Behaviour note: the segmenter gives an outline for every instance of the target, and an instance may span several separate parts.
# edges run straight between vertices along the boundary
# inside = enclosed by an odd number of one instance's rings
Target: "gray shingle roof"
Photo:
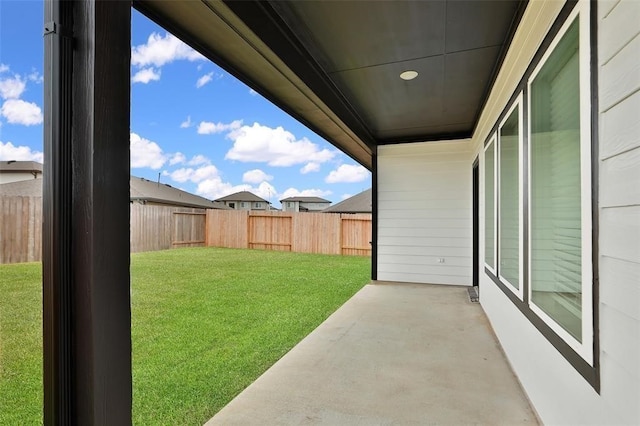
[[[169,185],[155,182],[142,178],[131,176],[130,181],[130,200],[145,201],[186,207],[203,208],[223,209],[227,210],[230,208],[223,204],[180,190]],[[29,180],[3,184],[0,184],[0,195],[19,196],[42,196],[42,179],[31,179]]]
[[[288,202],[286,201],[293,202],[300,202],[327,203],[331,203],[331,201],[319,197],[305,196],[293,196],[295,197],[290,197],[280,200],[280,202]]]
[[[323,213],[372,213],[372,189],[368,189],[364,191],[323,210]]]
[[[214,201],[228,201],[235,202],[233,201],[248,202],[264,202],[268,203],[268,201],[248,191],[242,191],[220,198],[219,198]]]
[[[132,201],[135,200],[145,201],[182,206],[201,208],[230,209],[224,204],[209,200],[203,197],[180,190],[169,185],[152,181],[142,178],[131,176],[130,183],[130,196]]]
[[[43,169],[43,164],[37,162],[31,161],[0,161],[0,172],[7,171],[13,171],[11,172],[20,171],[24,171],[31,172],[42,173]]]

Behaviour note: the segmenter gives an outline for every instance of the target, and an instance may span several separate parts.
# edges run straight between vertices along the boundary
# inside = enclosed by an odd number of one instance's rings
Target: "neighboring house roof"
[[[130,184],[130,199],[133,201],[144,201],[198,208],[229,209],[228,207],[221,203],[204,198],[173,187],[171,185],[160,183],[137,177],[131,175]]]
[[[0,184],[0,195],[7,196],[25,196],[42,197],[42,189],[43,179],[29,179],[26,180],[8,183]]]
[[[248,191],[242,191],[214,200],[220,202],[224,201],[228,201],[253,202],[264,202],[269,203],[268,201]]]
[[[0,172],[29,172],[38,174],[39,173],[41,174],[43,170],[43,164],[37,162],[31,161],[0,161]]]
[[[327,208],[322,211],[324,213],[372,213],[372,189],[368,189]]]
[[[290,197],[280,200],[280,202],[297,202],[318,203],[331,203],[331,201],[321,198],[317,197],[301,196],[296,196],[294,197]]]
[[[133,201],[152,202],[171,205],[197,208],[222,209],[229,210],[230,208],[220,203],[180,190],[169,185],[155,182],[142,178],[131,176],[130,181],[130,199]],[[17,196],[42,196],[42,179],[28,180],[4,184],[0,184],[0,195]]]

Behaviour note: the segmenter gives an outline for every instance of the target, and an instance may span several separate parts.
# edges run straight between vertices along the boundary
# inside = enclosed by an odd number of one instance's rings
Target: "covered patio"
[[[480,305],[471,302],[466,287],[374,282],[366,286],[209,421],[206,425],[292,424],[538,424],[537,419],[506,359]]]
[[[45,1],[45,178],[43,184],[44,424],[130,424],[132,399],[129,264],[129,164],[131,5],[372,171],[372,280],[443,284],[369,285],[214,419],[213,423],[243,423],[516,423],[536,420],[503,355],[502,348],[542,422],[553,424],[640,424],[639,304],[640,286],[640,195],[638,188],[640,73],[639,1],[511,1],[330,2],[201,0]],[[468,304],[465,285],[479,287],[481,306]]]

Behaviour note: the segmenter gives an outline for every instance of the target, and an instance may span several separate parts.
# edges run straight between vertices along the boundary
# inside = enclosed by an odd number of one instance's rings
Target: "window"
[[[522,199],[521,195],[522,175],[521,170],[522,148],[522,139],[521,98],[518,98],[499,127],[498,136],[498,168],[499,180],[498,203],[499,207],[498,212],[499,222],[498,233],[499,239],[498,243],[499,273],[500,278],[509,284],[522,300],[522,253],[523,249],[522,228]]]
[[[496,247],[495,243],[496,239],[496,229],[495,224],[496,220],[495,209],[496,194],[495,187],[495,135],[485,149],[484,158],[485,204],[485,257],[485,264],[494,274],[496,270]]]
[[[230,208],[235,209],[235,203],[233,202],[229,202],[228,205]]]
[[[579,16],[567,21],[529,80],[530,140],[530,252],[530,306],[580,353],[586,343],[591,344],[591,319],[585,309],[591,302],[591,272],[590,239],[591,234],[590,191],[590,126],[589,90],[580,90],[589,70],[588,45],[581,53],[580,32],[585,26]]]
[[[246,203],[245,202],[241,202],[240,205],[241,208],[245,208],[246,207]]]
[[[259,202],[255,202],[254,204],[254,208],[261,208],[261,203]]]
[[[591,73],[590,28],[590,6],[588,1],[581,1],[576,4],[567,3],[522,80],[512,101],[503,112],[486,143],[484,154],[485,262],[487,274],[531,322],[554,346],[596,389],[599,385],[598,367],[594,359],[594,343],[598,337],[594,328],[593,273],[593,243],[592,210],[597,202],[592,195],[592,145],[591,118],[598,105],[592,104],[591,94],[594,89]]]

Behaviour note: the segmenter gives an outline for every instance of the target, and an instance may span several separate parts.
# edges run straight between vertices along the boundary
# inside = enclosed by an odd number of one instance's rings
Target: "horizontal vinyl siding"
[[[598,35],[599,187],[599,285],[600,393],[596,392],[509,300],[504,294],[484,273],[480,274],[480,301],[513,368],[541,419],[544,424],[640,424],[640,294],[640,2],[633,0],[598,1]],[[530,2],[483,113],[473,143],[475,152],[480,153],[482,145],[528,64],[524,59],[531,58],[562,6],[562,2]],[[484,232],[481,228],[481,252]]]
[[[640,321],[640,285],[638,285],[638,277],[640,277],[640,264],[633,261],[627,261],[608,256],[603,254],[600,259],[600,277],[606,277],[607,281],[613,282],[617,285],[605,285],[600,287],[600,303],[612,307],[617,310],[622,314]]]
[[[640,147],[640,142],[637,137],[640,133],[640,122],[637,120],[629,119],[629,115],[634,111],[640,111],[640,91],[630,96],[623,102],[618,104],[602,113],[600,117],[600,155],[602,160],[636,148]]]
[[[405,144],[379,147],[378,155],[378,279],[388,281],[465,285],[471,285],[471,157],[469,141]],[[444,259],[444,263],[439,263],[437,259]]]
[[[640,322],[640,1],[623,0],[610,9],[604,8],[600,15],[598,44],[599,50],[600,144],[600,340],[601,351],[602,397],[610,411],[616,411],[626,423],[640,424]]]

